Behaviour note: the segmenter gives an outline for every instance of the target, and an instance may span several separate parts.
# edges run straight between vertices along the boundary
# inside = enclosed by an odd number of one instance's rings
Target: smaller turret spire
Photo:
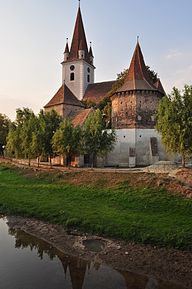
[[[66,44],[64,53],[69,53],[68,39],[67,37],[66,39]]]
[[[92,46],[92,42],[90,42],[89,55],[89,57],[93,57]]]

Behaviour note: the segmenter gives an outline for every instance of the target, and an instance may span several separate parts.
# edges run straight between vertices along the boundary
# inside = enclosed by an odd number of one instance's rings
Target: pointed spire
[[[89,60],[88,59],[88,50],[86,38],[83,22],[81,12],[80,6],[79,5],[76,21],[73,36],[70,52],[69,56],[69,60],[74,60],[78,59],[78,52],[81,44],[82,51],[83,49],[85,53],[85,59]],[[80,4],[80,1],[79,2]]]
[[[79,50],[84,50],[83,43],[82,39],[81,38],[79,46]]]
[[[92,42],[90,42],[89,55],[89,57],[93,57],[92,44]]]
[[[131,80],[135,79],[136,80],[142,80],[146,78],[147,80],[147,72],[146,67],[143,56],[139,43],[138,39],[137,37],[137,42],[136,46],[132,59],[131,64],[129,68],[128,75],[128,79]]]
[[[124,83],[121,88],[118,89],[118,93],[119,91],[138,90],[156,90],[156,89],[149,78],[147,70],[143,56],[138,39],[137,37],[137,42],[136,46],[131,62],[128,72],[127,76]]]
[[[65,48],[64,53],[69,53],[68,39],[67,37],[66,40],[66,44]]]

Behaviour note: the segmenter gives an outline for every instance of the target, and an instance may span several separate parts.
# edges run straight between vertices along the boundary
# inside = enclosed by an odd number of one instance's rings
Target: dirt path
[[[163,187],[172,193],[179,193],[185,197],[192,198],[192,169],[180,169],[173,171],[169,173],[160,172],[156,173],[152,172],[146,172],[145,169],[139,168],[128,169],[102,168],[68,168],[60,166],[56,166],[50,167],[47,163],[41,164],[40,168],[37,168],[37,165],[35,161],[32,160],[30,170],[28,166],[28,161],[20,160],[15,160],[0,158],[0,163],[4,163],[17,166],[21,168],[28,168],[29,170],[28,174],[32,174],[31,175],[43,172],[46,173],[56,175],[65,182],[76,185],[91,185],[99,187],[115,187],[126,181],[130,186]]]

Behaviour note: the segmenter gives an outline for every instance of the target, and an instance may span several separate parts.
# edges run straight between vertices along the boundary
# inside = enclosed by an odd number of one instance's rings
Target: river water
[[[43,241],[29,235],[22,231],[10,229],[7,223],[7,219],[0,216],[0,289],[182,289],[182,287],[177,285],[163,282],[152,277],[142,276],[134,273],[115,270],[105,265],[101,265],[94,262],[89,263],[81,259],[66,255],[53,248],[52,246]]]

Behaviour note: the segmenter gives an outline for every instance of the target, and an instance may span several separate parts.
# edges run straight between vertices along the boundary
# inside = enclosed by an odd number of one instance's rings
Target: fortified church
[[[112,105],[111,119],[112,127],[116,132],[117,140],[113,151],[108,154],[106,158],[102,160],[102,165],[109,166],[132,167],[152,164],[159,160],[165,159],[165,155],[160,141],[160,137],[155,130],[155,115],[159,101],[165,94],[161,81],[158,78],[155,83],[150,77],[145,63],[139,42],[138,41],[129,67],[127,76],[123,84],[111,97]],[[94,83],[94,73],[95,69],[93,52],[91,46],[88,48],[80,7],[79,5],[72,41],[69,48],[68,40],[64,51],[64,59],[62,63],[62,85],[50,101],[46,104],[44,108],[46,112],[54,110],[64,118],[70,118],[75,126],[82,125],[93,110],[85,108],[83,101],[93,102],[97,104],[107,97],[112,88],[115,81],[102,82],[98,83]],[[87,157],[81,156],[74,159],[76,165],[83,166],[88,163]]]

